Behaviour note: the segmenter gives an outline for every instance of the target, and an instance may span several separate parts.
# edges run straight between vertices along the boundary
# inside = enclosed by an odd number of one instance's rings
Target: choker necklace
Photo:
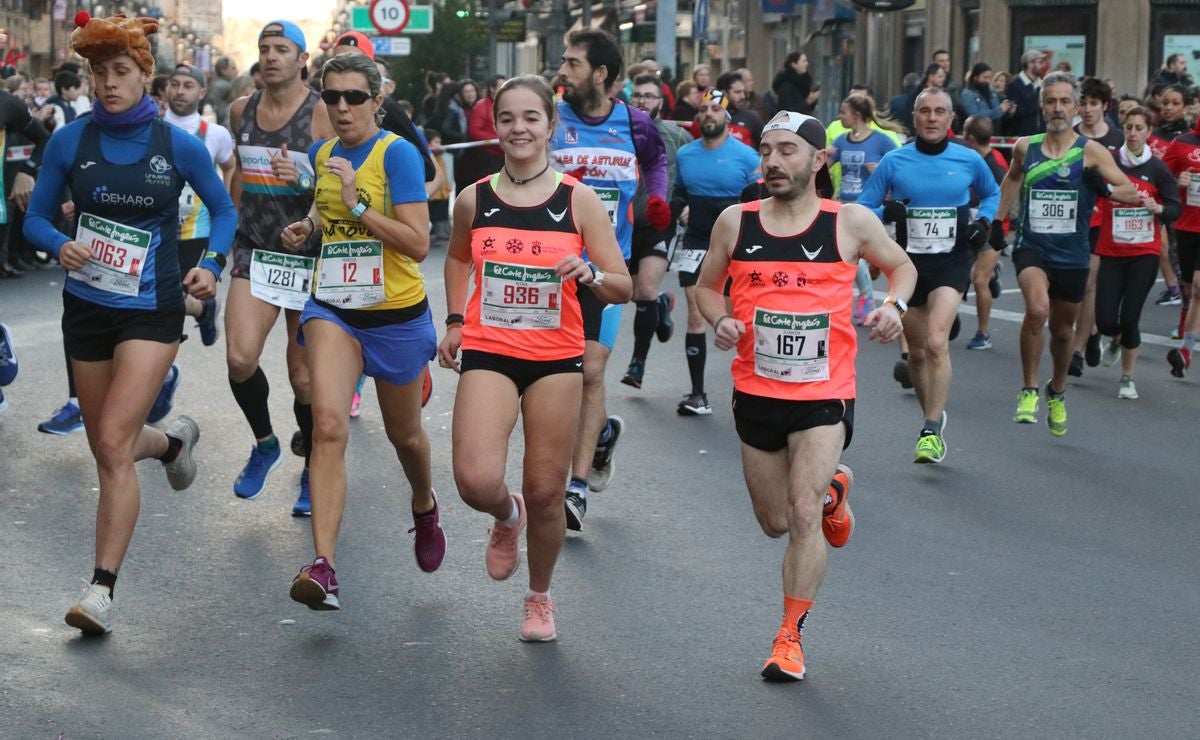
[[[550,165],[548,159],[545,167],[535,175],[523,179],[515,177],[508,171],[506,165],[502,168],[505,174],[513,185],[523,185],[539,177],[549,169]]]

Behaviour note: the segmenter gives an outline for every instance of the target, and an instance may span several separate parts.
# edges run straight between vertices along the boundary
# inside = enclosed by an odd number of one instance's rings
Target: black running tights
[[[1101,256],[1096,283],[1095,306],[1096,323],[1100,333],[1111,338],[1120,335],[1120,345],[1127,349],[1134,349],[1140,346],[1139,322],[1145,301],[1158,275],[1159,259],[1157,255],[1141,255],[1132,257],[1117,257]]]

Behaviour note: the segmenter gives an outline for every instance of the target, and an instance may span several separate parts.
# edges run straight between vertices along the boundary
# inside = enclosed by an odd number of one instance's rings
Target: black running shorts
[[[510,357],[498,354],[475,350],[463,350],[460,365],[461,372],[465,373],[474,370],[485,370],[498,373],[510,379],[516,386],[519,396],[537,381],[550,375],[574,373],[583,373],[583,355],[560,360],[538,361]]]
[[[844,449],[849,447],[853,435],[854,413],[854,399],[840,400],[802,401],[781,400],[748,394],[735,390],[733,396],[733,411],[737,432],[742,442],[754,448],[768,452],[774,452],[787,448],[789,433],[840,423],[845,425]]]
[[[971,262],[971,255],[966,251],[935,261],[927,261],[918,256],[914,263],[918,270],[918,277],[912,296],[906,304],[910,307],[922,307],[927,304],[929,295],[939,287],[950,287],[960,294],[965,293],[970,284]]]
[[[72,359],[88,362],[108,361],[113,359],[115,347],[122,342],[132,340],[148,340],[167,344],[179,342],[183,331],[184,313],[182,307],[175,311],[120,309],[105,307],[63,292],[64,311],[62,321],[62,330],[67,353]]]
[[[1039,268],[1047,275],[1049,282],[1049,299],[1074,303],[1081,303],[1085,297],[1089,268],[1059,268],[1045,265],[1041,253],[1035,248],[1014,249],[1012,258],[1017,274],[1028,268]]]

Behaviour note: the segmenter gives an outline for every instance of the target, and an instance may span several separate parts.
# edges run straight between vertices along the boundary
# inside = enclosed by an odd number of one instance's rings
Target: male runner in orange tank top
[[[853,474],[838,461],[852,434],[855,382],[856,333],[851,322],[851,302],[858,261],[862,257],[889,276],[889,297],[864,320],[872,338],[886,343],[900,337],[905,303],[916,283],[916,268],[870,211],[853,203],[843,205],[817,197],[814,177],[826,164],[824,129],[815,118],[785,110],[765,126],[759,150],[768,199],[726,208],[715,224],[697,288],[698,308],[715,330],[717,349],[738,348],[733,364],[735,422],[741,442],[744,473],[759,525],[769,537],[789,536],[783,570],[784,618],[761,674],[768,680],[793,681],[805,678],[801,631],[825,570],[827,539],[835,548],[845,544],[853,528],[853,515],[846,501]],[[722,292],[728,276],[731,280],[732,315],[728,313]]]

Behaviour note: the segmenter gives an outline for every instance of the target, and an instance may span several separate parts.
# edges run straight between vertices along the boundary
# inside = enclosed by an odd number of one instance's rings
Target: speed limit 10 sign
[[[370,19],[375,28],[383,35],[392,35],[400,33],[409,22],[410,16],[407,0],[372,0],[370,7]]]

